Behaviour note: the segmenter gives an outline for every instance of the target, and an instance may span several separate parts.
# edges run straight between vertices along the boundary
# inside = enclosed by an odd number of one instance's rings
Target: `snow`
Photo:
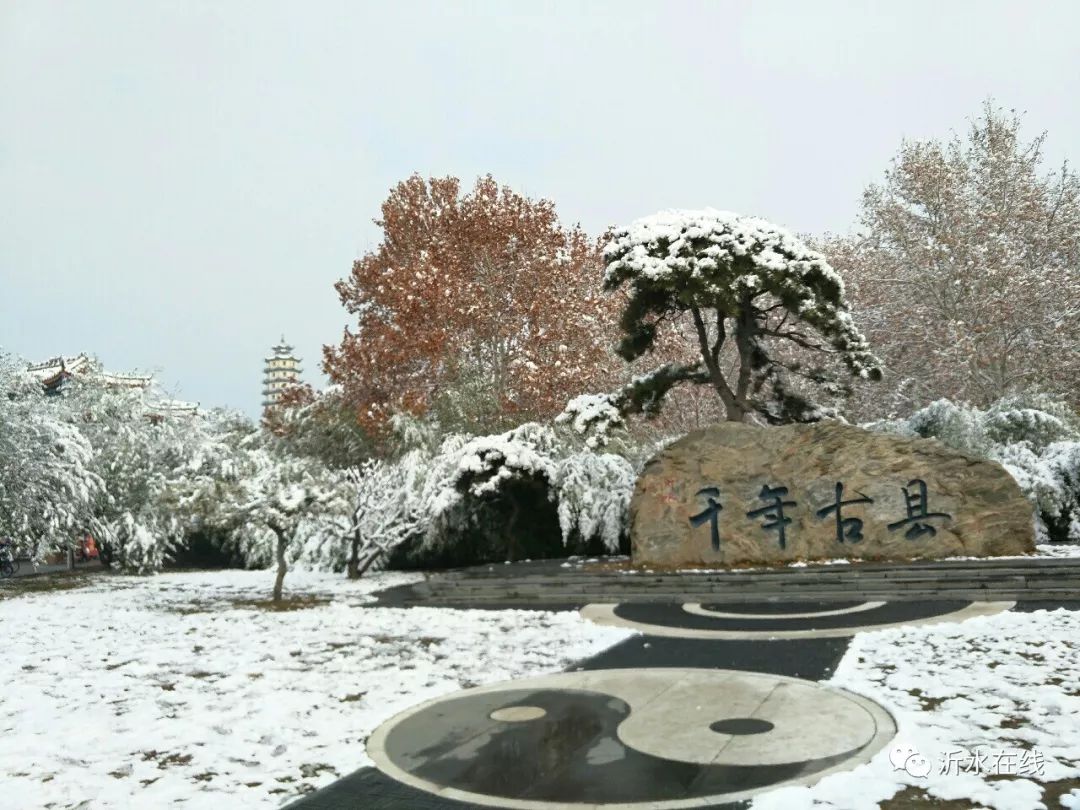
[[[607,271],[608,279],[624,268],[654,281],[670,275],[687,273],[706,278],[710,275],[697,273],[698,269],[713,270],[719,265],[730,265],[738,258],[746,256],[755,267],[772,272],[791,270],[802,276],[815,272],[827,277],[842,293],[844,283],[821,254],[812,251],[786,229],[759,218],[743,216],[732,212],[708,208],[699,210],[668,210],[638,219],[628,227],[616,232],[604,250],[604,259],[610,262]],[[745,273],[738,276],[738,283],[750,289],[757,289],[762,284],[759,276]],[[709,246],[702,249],[695,248],[693,242],[708,242]],[[662,244],[667,246],[663,256],[655,248]]]
[[[621,538],[628,523],[628,512],[636,478],[634,469],[626,459],[614,454],[600,454],[589,450],[573,454],[559,461],[555,480],[557,508],[564,545],[572,535],[582,538],[600,537],[607,552],[618,553]]]
[[[419,575],[383,573],[352,583],[337,575],[292,570],[286,582],[286,597],[301,595],[325,598],[325,604],[276,614],[237,602],[267,599],[273,577],[263,570],[164,574],[151,577],[101,576],[82,589],[31,594],[0,600],[0,623],[8,630],[0,666],[0,759],[4,764],[4,807],[127,808],[131,807],[270,808],[289,803],[299,791],[322,786],[368,763],[363,740],[383,720],[416,703],[460,688],[559,670],[626,638],[627,631],[591,625],[575,613],[369,608],[371,591],[420,579]]]
[[[587,441],[584,449],[575,449],[574,442],[548,425],[527,423],[502,434],[473,437],[458,435],[448,437],[434,456],[420,457],[416,464],[423,468],[416,475],[424,480],[415,495],[417,503],[409,508],[419,514],[419,523],[425,527],[425,542],[438,543],[444,525],[467,516],[470,505],[466,496],[476,499],[497,496],[511,482],[527,480],[542,481],[548,489],[548,498],[556,504],[563,543],[599,539],[609,551],[617,551],[628,522],[628,507],[635,480],[633,464],[617,454],[600,452]]]
[[[591,432],[586,441],[587,448],[594,449],[608,444],[612,430],[625,426],[625,421],[616,401],[620,397],[609,394],[582,394],[569,401],[563,412],[556,417],[555,423],[560,424],[570,422],[574,431],[583,436]]]
[[[1003,613],[956,623],[885,629],[856,635],[830,683],[877,700],[892,713],[898,724],[898,745],[910,745],[934,765],[927,777],[917,777],[896,768],[890,760],[891,744],[868,763],[850,771],[829,775],[814,786],[785,788],[762,795],[752,803],[753,810],[866,810],[910,785],[936,798],[969,800],[975,806],[1007,810],[1038,807],[1041,789],[1036,782],[1080,778],[1080,673],[1075,666],[1080,650],[1080,612],[1058,610],[1029,613]],[[947,767],[950,751],[995,753],[1013,751],[1027,757],[1028,769],[1006,778]],[[1041,756],[1043,765],[1041,774],[1034,764]]]

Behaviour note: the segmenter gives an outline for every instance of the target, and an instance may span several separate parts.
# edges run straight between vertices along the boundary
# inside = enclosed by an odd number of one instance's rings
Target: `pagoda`
[[[286,388],[299,382],[299,377],[302,370],[299,364],[299,360],[294,353],[294,347],[286,343],[283,335],[281,341],[272,348],[272,354],[264,359],[263,400],[262,404],[264,409],[276,407],[283,392]]]

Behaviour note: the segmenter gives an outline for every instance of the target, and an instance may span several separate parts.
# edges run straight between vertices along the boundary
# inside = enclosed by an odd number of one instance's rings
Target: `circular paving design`
[[[895,735],[895,723],[885,710],[865,697],[805,680],[742,671],[664,668],[571,672],[466,690],[416,706],[386,722],[370,737],[367,750],[379,769],[394,779],[445,798],[496,807],[544,810],[579,806],[634,809],[689,808],[739,800],[782,785],[811,783],[830,772],[849,769],[867,761]]]
[[[716,605],[689,603],[679,605],[646,603],[590,604],[581,609],[582,615],[597,623],[632,628],[651,635],[712,639],[763,639],[820,638],[849,636],[859,632],[890,627],[955,622],[976,616],[992,615],[1011,609],[1016,602],[923,601],[894,601],[890,602],[827,602],[757,603]]]

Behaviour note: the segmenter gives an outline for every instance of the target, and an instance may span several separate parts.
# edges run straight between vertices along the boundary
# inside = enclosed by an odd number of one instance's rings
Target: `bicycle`
[[[0,577],[9,578],[13,576],[19,569],[19,561],[15,557],[12,550],[14,546],[10,543],[0,544]]]

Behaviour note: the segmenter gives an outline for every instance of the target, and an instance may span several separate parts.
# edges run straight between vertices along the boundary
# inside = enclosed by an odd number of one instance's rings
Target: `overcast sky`
[[[380,237],[372,221],[390,186],[411,173],[460,176],[467,185],[481,172],[530,195],[553,198],[563,219],[595,231],[663,208],[710,206],[757,214],[804,232],[850,230],[863,186],[880,178],[903,138],[946,137],[978,112],[984,97],[1026,112],[1030,135],[1048,129],[1050,157],[1080,159],[1080,2],[1057,2],[629,2],[325,2],[151,0],[66,2],[0,0],[0,347],[34,360],[83,351],[97,353],[111,370],[156,369],[170,390],[182,398],[258,412],[262,358],[282,333],[299,348],[309,381],[321,385],[320,346],[337,340],[347,320],[331,285]]]

